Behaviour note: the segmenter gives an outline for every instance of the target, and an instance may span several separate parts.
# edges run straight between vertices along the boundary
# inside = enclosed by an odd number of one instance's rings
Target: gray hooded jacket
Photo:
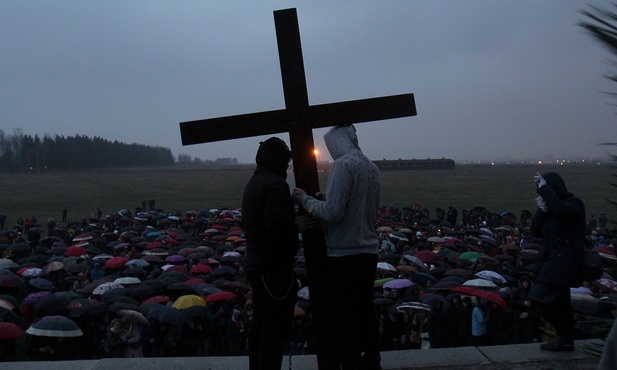
[[[354,126],[333,127],[324,136],[325,143],[334,161],[328,180],[325,202],[309,196],[300,199],[303,207],[307,212],[327,222],[327,238],[328,256],[336,257],[359,254],[378,254],[379,243],[375,229],[376,220],[380,196],[379,169],[362,152],[358,145],[358,140]]]

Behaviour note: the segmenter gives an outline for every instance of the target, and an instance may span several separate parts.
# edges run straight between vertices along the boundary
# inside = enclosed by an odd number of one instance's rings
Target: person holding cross
[[[320,192],[314,197],[307,194],[303,189],[295,188],[291,194],[307,213],[326,222],[328,256],[324,267],[327,284],[324,288],[327,315],[324,319],[332,334],[324,338],[316,338],[322,342],[323,353],[318,353],[319,369],[380,369],[380,362],[378,326],[373,305],[373,288],[378,258],[379,242],[375,227],[380,194],[379,170],[363,153],[359,146],[355,127],[350,125],[332,127],[325,135],[324,139],[329,152],[334,160],[328,179],[325,197]]]
[[[285,345],[290,338],[297,288],[296,277],[294,271],[294,257],[299,249],[298,233],[311,225],[310,215],[296,217],[294,205],[289,186],[286,181],[288,165],[291,159],[291,153],[284,140],[274,137],[260,143],[256,156],[257,168],[245,188],[242,205],[243,214],[242,223],[246,237],[247,245],[244,267],[252,289],[253,317],[248,338],[249,366],[250,370],[280,369]]]

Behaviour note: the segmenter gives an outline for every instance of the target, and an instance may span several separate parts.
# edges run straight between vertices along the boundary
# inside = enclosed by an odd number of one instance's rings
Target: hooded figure
[[[572,335],[574,320],[572,316],[570,298],[570,287],[577,287],[582,284],[585,260],[585,235],[586,219],[584,203],[568,191],[564,181],[558,174],[551,172],[543,175],[538,174],[535,179],[539,196],[536,200],[539,207],[531,222],[530,230],[533,236],[542,239],[542,246],[536,266],[536,273],[529,297],[540,307],[543,316],[555,328],[557,335],[553,341],[541,345],[541,349],[555,351],[574,350]]]
[[[327,222],[327,237],[328,256],[342,256],[359,254],[363,253],[378,254],[379,242],[375,229],[376,217],[379,206],[380,189],[379,182],[379,169],[362,152],[358,145],[358,140],[355,127],[351,125],[333,127],[324,136],[325,143],[334,161],[328,180],[326,191],[326,201],[319,200],[304,193],[296,197],[307,212]]]
[[[355,128],[351,125],[333,127],[324,136],[325,143],[334,161],[328,180],[325,199],[319,199],[309,196],[301,189],[294,189],[293,198],[310,214],[327,222],[327,256],[324,273],[327,283],[323,288],[327,312],[320,327],[316,329],[318,346],[317,353],[319,368],[380,369],[379,332],[373,304],[373,287],[376,270],[379,242],[375,227],[380,195],[379,170],[360,150]],[[322,324],[328,328],[328,334],[321,331]]]
[[[254,310],[248,339],[249,357],[249,366],[250,370],[263,369],[280,369],[285,345],[291,333],[296,291],[295,276],[293,267],[294,257],[299,248],[298,227],[295,223],[295,208],[286,179],[288,165],[291,158],[291,153],[285,142],[278,138],[273,137],[261,143],[256,155],[257,168],[245,188],[242,206],[243,213],[242,224],[247,239],[247,247],[244,267],[252,288]]]

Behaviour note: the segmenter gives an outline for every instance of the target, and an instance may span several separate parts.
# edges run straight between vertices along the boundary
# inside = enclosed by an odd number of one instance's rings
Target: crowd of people
[[[241,226],[242,210],[210,210],[179,215],[160,210],[137,207],[133,213],[125,209],[113,214],[44,228],[32,223],[28,230],[18,225],[0,231],[0,325],[14,324],[23,331],[0,330],[0,355],[3,361],[150,356],[223,356],[248,354],[247,339],[253,314],[252,291],[244,269],[246,242]],[[512,214],[496,215],[479,207],[465,212],[462,220],[453,218],[453,207],[431,219],[427,210],[416,205],[408,208],[380,207],[375,228],[381,245],[374,280],[374,311],[379,323],[379,350],[452,347],[458,346],[542,342],[554,336],[554,329],[528,299],[539,248],[527,225]],[[605,335],[612,321],[615,305],[615,256],[611,242],[614,231],[588,224],[586,235],[587,254],[601,257],[600,277],[571,290],[577,337]],[[291,333],[285,353],[300,354],[314,353],[316,344],[311,319],[311,304],[303,251],[301,247],[293,259],[298,289]],[[36,329],[37,323],[59,316],[72,320],[80,330],[50,333]]]

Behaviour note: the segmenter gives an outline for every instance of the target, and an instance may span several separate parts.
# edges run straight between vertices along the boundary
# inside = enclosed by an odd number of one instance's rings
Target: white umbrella
[[[105,282],[96,287],[91,294],[100,295],[110,290],[115,289],[124,288],[124,286],[118,283],[114,282]]]
[[[377,268],[380,269],[389,271],[393,271],[393,272],[397,271],[395,267],[392,265],[388,263],[384,262],[378,262],[377,264]]]
[[[494,288],[498,286],[491,281],[480,278],[476,279],[474,279],[468,280],[462,284],[465,286],[468,286],[482,288]]]
[[[139,278],[133,277],[121,277],[114,280],[114,283],[117,283],[122,285],[126,285],[137,284],[141,283],[141,280]]]
[[[507,282],[507,280],[500,274],[494,271],[488,270],[484,270],[475,274],[475,276],[479,277],[479,278],[491,281],[495,283],[499,283],[503,284]]]

